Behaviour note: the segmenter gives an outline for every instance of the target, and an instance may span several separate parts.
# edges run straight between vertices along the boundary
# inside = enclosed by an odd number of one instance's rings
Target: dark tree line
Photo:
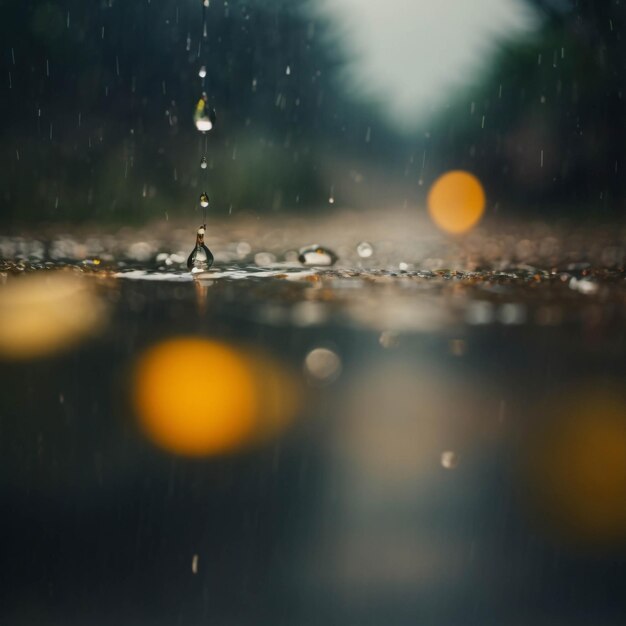
[[[167,216],[191,217],[206,186],[215,212],[304,210],[325,205],[332,185],[346,205],[361,206],[423,200],[430,181],[447,168],[462,167],[475,171],[486,182],[491,204],[512,209],[623,211],[626,161],[624,7],[618,0],[601,3],[566,0],[530,0],[543,18],[540,31],[517,43],[502,45],[488,75],[479,84],[456,95],[455,105],[435,116],[425,128],[414,134],[399,133],[387,125],[377,106],[351,99],[339,79],[346,58],[332,24],[314,16],[308,0],[212,1],[207,12],[207,38],[202,40],[201,2],[105,0],[98,5],[72,0],[1,0],[4,81],[0,86],[0,113],[4,122],[0,145],[3,168],[0,191],[0,219],[6,222],[100,219],[127,222]],[[209,180],[205,183],[198,165],[204,142],[191,121],[194,107],[203,88],[217,111],[218,123],[208,137]],[[420,158],[427,153],[423,186],[418,185]],[[203,87],[197,73],[206,64],[207,76]]]

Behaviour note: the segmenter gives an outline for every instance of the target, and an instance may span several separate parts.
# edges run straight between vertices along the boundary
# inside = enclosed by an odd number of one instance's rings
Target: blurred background
[[[621,1],[541,0],[385,0],[106,0],[101,2],[0,0],[3,79],[0,88],[0,415],[0,624],[241,625],[617,626],[624,623],[626,560],[626,227],[624,220],[626,9]],[[216,258],[211,270],[189,272],[186,263],[204,215],[198,198],[210,196],[205,241]]]
[[[211,2],[206,9],[207,37],[203,38],[202,1],[178,0],[97,3],[4,0],[2,27],[4,77],[0,113],[5,122],[0,147],[4,168],[1,217],[3,224],[70,220],[124,223],[189,216],[199,189],[200,138],[191,121],[196,101],[205,90],[220,119],[211,135],[209,160],[214,215],[322,210],[333,195],[339,205],[360,208],[423,203],[430,183],[444,170],[470,169],[488,186],[490,211],[514,214],[615,216],[623,212],[625,135],[623,103],[625,50],[623,5],[615,0],[588,3],[574,0],[479,0],[471,4],[452,0],[439,4],[395,0],[388,4],[350,0],[286,0]],[[198,79],[200,67],[206,67],[206,79]]]

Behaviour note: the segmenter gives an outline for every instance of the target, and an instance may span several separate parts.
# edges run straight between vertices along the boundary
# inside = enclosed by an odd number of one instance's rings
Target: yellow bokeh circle
[[[253,435],[257,410],[257,397],[254,376],[245,357],[235,349],[222,343],[199,338],[175,338],[161,343],[147,351],[138,362],[135,373],[134,402],[143,430],[156,444],[174,453],[195,456],[225,452],[238,447]]]
[[[133,394],[134,407],[142,429],[149,439],[162,448],[173,453],[188,456],[207,456],[230,452],[273,438],[282,432],[291,422],[299,405],[300,393],[297,382],[281,363],[266,353],[239,348],[222,342],[196,337],[179,337],[166,340],[149,349],[141,355],[135,366]]]
[[[598,389],[572,392],[569,398],[562,400],[549,410],[550,419],[545,419],[545,425],[535,433],[526,452],[531,490],[547,519],[557,526],[563,536],[572,536],[578,539],[609,540],[626,538],[626,402],[622,390],[613,390],[598,383]]]
[[[457,170],[448,172],[437,179],[433,184],[429,192],[427,200],[429,213],[432,219],[439,228],[451,234],[461,234],[473,228],[480,220],[484,212],[486,199],[482,185],[476,177],[468,172]]]

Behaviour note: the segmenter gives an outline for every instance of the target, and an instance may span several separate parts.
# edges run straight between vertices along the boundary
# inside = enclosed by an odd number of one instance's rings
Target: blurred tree
[[[476,171],[489,185],[493,202],[554,211],[565,207],[569,210],[597,210],[623,211],[626,188],[622,170],[626,168],[625,83],[626,43],[623,37],[624,6],[616,0],[605,3],[529,0],[544,18],[540,31],[522,42],[503,46],[488,78],[479,86],[468,90],[453,108],[439,116],[437,131],[441,140],[435,146],[441,164],[462,166]]]

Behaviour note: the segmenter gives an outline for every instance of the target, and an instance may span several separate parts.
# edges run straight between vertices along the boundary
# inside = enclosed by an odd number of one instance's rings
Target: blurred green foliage
[[[308,0],[233,1],[227,4],[210,3],[206,46],[198,48],[202,32],[201,2],[124,3],[110,0],[97,6],[73,0],[63,2],[3,0],[0,30],[8,79],[1,88],[0,106],[6,129],[0,141],[3,169],[1,197],[3,222],[106,220],[126,223],[167,216],[192,217],[199,193],[207,188],[214,212],[312,210],[326,205],[330,187],[339,190],[339,204],[363,206],[423,201],[429,182],[446,169],[461,167],[475,172],[485,181],[491,206],[554,211],[560,208],[619,212],[623,209],[626,130],[624,119],[624,8],[615,0],[603,4],[541,0],[531,2],[543,17],[539,31],[519,42],[503,44],[489,72],[480,83],[457,93],[452,104],[414,133],[398,132],[387,123],[378,106],[349,96],[339,79],[347,57],[332,24],[314,16]],[[193,128],[192,113],[202,88],[197,73],[200,65],[207,64],[206,90],[219,118],[215,129],[208,134],[207,155],[210,165],[206,184],[199,167],[204,138]],[[427,155],[423,187],[417,184],[422,153]],[[373,128],[371,142],[363,138]]]

